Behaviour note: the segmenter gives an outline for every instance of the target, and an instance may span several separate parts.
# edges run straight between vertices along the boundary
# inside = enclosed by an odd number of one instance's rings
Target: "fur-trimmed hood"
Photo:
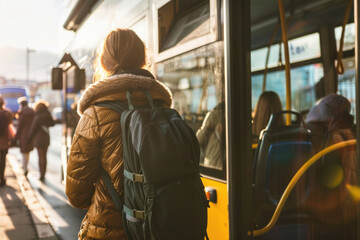
[[[163,102],[164,106],[170,107],[172,103],[172,95],[170,91],[164,84],[157,80],[150,77],[132,74],[130,73],[121,73],[123,74],[114,75],[110,77],[100,80],[90,85],[84,92],[81,97],[79,101],[78,108],[78,112],[81,116],[88,107],[96,102],[111,100],[119,100],[127,102],[126,95],[126,90],[133,90],[132,97],[134,104],[138,102],[142,104],[146,101],[144,95],[139,91],[133,91],[140,88],[144,88],[149,90],[154,100],[159,100]]]

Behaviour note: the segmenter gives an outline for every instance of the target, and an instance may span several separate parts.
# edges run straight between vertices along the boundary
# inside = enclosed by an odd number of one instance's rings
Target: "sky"
[[[66,8],[70,0],[0,0],[0,76],[8,78],[24,79],[26,75],[26,47],[35,50],[30,53],[30,63],[29,76],[30,80],[35,80],[40,81],[49,80],[51,69],[51,65],[55,64],[61,58],[62,52],[72,35],[72,33],[63,29],[62,26],[65,20],[68,9]]]

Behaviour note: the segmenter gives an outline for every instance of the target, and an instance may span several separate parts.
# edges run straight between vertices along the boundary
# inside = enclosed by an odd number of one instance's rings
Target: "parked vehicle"
[[[52,116],[56,124],[61,123],[62,123],[62,114],[63,110],[62,107],[55,107],[52,111]]]
[[[19,104],[17,101],[18,98],[23,96],[28,97],[27,91],[24,87],[16,86],[3,86],[5,87],[0,87],[0,94],[5,100],[5,104],[7,109],[11,110],[11,112],[15,113],[17,112],[19,108]]]

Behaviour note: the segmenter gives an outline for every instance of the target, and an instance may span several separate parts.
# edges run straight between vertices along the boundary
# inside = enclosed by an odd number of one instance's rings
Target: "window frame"
[[[154,30],[153,34],[154,42],[153,46],[154,52],[154,62],[156,63],[161,62],[175,56],[183,53],[219,40],[221,39],[219,34],[221,26],[220,19],[220,9],[218,9],[219,1],[221,0],[209,0],[210,12],[210,32],[207,34],[195,39],[189,41],[178,46],[172,47],[164,51],[160,52],[159,45],[159,38],[158,14],[158,10],[166,4],[174,0],[161,0],[153,5],[153,22]]]

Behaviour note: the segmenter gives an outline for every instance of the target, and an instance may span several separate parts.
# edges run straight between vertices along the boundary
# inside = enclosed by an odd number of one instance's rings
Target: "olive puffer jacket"
[[[79,101],[78,111],[81,116],[74,135],[67,169],[66,186],[66,193],[70,202],[74,207],[88,209],[87,213],[83,220],[79,234],[79,239],[127,239],[123,228],[121,215],[117,210],[105,185],[100,175],[100,169],[103,168],[109,174],[113,184],[120,196],[123,194],[123,157],[120,122],[120,115],[114,111],[108,108],[95,106],[93,104],[97,102],[119,100],[126,102],[126,90],[132,90],[132,99],[134,105],[142,105],[147,104],[146,98],[138,88],[148,88],[153,98],[162,102],[164,107],[170,107],[172,100],[171,91],[157,80],[147,77],[132,74],[124,73],[101,80],[93,84],[86,89]]]

